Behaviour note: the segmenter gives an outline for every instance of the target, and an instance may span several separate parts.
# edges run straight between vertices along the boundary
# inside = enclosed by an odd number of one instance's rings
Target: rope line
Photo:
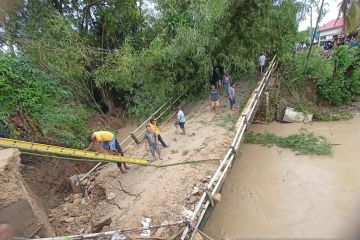
[[[220,158],[208,158],[210,159],[191,160],[185,160],[184,162],[180,162],[165,164],[154,164],[142,165],[148,167],[162,168],[180,165],[191,164],[203,163],[205,162],[221,160]],[[30,152],[22,152],[22,154],[30,155],[35,156],[60,159],[67,160],[75,161],[79,161],[94,162],[94,161],[98,162],[100,160],[93,160],[77,158],[66,157],[53,155],[49,155],[36,153]]]

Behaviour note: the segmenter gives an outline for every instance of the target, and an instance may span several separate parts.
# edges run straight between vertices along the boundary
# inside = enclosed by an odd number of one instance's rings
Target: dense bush
[[[360,60],[359,55],[359,49],[356,47],[350,48],[345,45],[338,47],[333,55],[331,59],[333,64],[332,76],[324,81],[318,81],[316,82],[318,89],[319,95],[324,99],[328,101],[334,105],[340,105],[345,103],[351,101],[354,95],[356,95],[359,90],[357,87],[359,80],[356,75],[359,63],[357,62]]]
[[[33,119],[37,120],[44,134],[46,139],[57,142],[64,145],[76,147],[82,147],[83,138],[87,131],[85,126],[88,116],[84,108],[74,103],[72,94],[68,91],[63,89],[56,79],[45,74],[36,68],[32,62],[22,55],[14,56],[4,54],[0,54],[0,118],[7,120],[11,117],[17,115],[22,109],[27,111]]]
[[[297,29],[297,14],[300,8],[300,3],[293,0],[275,1],[219,0],[185,1],[173,0],[160,0],[152,1],[157,13],[148,14],[147,9],[140,7],[144,1],[118,0],[95,1],[88,4],[81,0],[67,1],[67,4],[52,4],[57,1],[43,0],[23,1],[23,6],[17,10],[15,16],[9,16],[5,29],[5,33],[15,46],[34,61],[42,71],[58,77],[67,88],[73,91],[82,102],[90,103],[94,99],[103,106],[105,111],[112,115],[117,107],[124,109],[130,116],[141,117],[152,112],[170,97],[186,92],[190,95],[196,95],[202,91],[207,91],[214,66],[220,66],[235,79],[245,72],[256,71],[257,59],[260,52],[265,51],[269,59],[276,54],[280,56],[289,51],[294,42]]]
[[[0,113],[1,116],[8,115],[6,116],[12,115],[21,108],[26,108],[31,113],[36,112],[42,109],[44,104],[51,94],[55,89],[55,83],[54,79],[49,78],[36,69],[22,56],[12,57],[10,55],[0,54],[0,100],[1,104]]]
[[[283,75],[284,79],[288,85],[294,88],[299,92],[301,92],[304,85],[307,81],[313,83],[320,98],[328,102],[333,105],[340,105],[352,100],[354,96],[360,94],[359,48],[350,48],[347,46],[339,46],[334,53],[331,59],[322,58],[318,53],[313,54],[307,63],[306,52],[297,53],[294,57],[290,57],[283,63]]]

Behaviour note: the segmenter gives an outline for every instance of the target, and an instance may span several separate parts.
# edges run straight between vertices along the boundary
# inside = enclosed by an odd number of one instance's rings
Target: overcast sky
[[[327,13],[321,22],[320,22],[319,26],[321,26],[329,21],[338,17],[338,9],[339,11],[338,5],[341,0],[325,0],[325,3],[329,4],[326,6],[327,12]],[[298,31],[299,30],[300,31],[306,30],[310,25],[310,16],[308,16],[304,21],[300,22]],[[315,27],[317,17],[317,13],[314,13],[313,16],[313,27]]]

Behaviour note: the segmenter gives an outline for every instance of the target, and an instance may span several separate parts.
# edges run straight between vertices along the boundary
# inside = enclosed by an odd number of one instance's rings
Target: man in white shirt
[[[177,110],[177,118],[176,127],[178,130],[179,125],[182,130],[182,134],[185,135],[185,116],[182,110],[178,107]]]
[[[261,53],[258,61],[259,63],[259,70],[261,74],[263,74],[265,66],[266,58],[264,54],[262,53]]]

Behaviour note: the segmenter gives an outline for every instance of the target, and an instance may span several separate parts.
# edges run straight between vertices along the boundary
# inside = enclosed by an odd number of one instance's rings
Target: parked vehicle
[[[324,50],[331,50],[333,48],[334,44],[331,40],[324,40],[326,41],[321,41],[320,44],[320,46],[322,46]]]

